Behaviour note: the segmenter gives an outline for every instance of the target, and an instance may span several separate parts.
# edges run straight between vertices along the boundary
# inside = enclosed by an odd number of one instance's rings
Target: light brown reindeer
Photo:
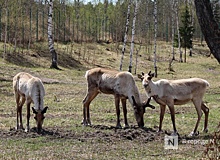
[[[142,81],[142,83],[148,96],[149,97],[153,97],[153,98],[160,106],[160,118],[159,131],[163,130],[162,129],[162,123],[164,116],[166,105],[168,106],[171,114],[171,118],[173,125],[174,134],[177,134],[177,130],[175,124],[175,116],[174,105],[182,105],[192,101],[196,109],[198,115],[198,119],[194,129],[190,134],[190,136],[193,136],[199,134],[196,132],[202,115],[202,110],[205,114],[204,132],[208,132],[208,118],[209,110],[206,106],[203,101],[203,97],[206,91],[206,89],[209,85],[209,83],[205,80],[198,78],[181,79],[177,80],[170,80],[162,79],[155,82],[151,80],[154,76],[155,75],[150,72],[148,74],[144,74],[142,71],[142,75],[138,75],[138,76]]]
[[[121,128],[120,119],[120,111],[119,104],[121,99],[122,107],[123,107],[124,119],[125,127],[128,127],[127,116],[126,99],[130,99],[129,100],[132,105],[134,110],[134,114],[139,127],[143,127],[144,125],[143,115],[145,111],[145,107],[147,107],[156,108],[148,103],[151,101],[147,101],[147,103],[142,103],[141,101],[139,92],[134,80],[132,74],[128,72],[120,72],[102,68],[95,68],[87,71],[85,76],[87,80],[87,94],[83,101],[83,119],[82,123],[85,125],[91,125],[89,107],[91,102],[99,93],[110,94],[114,95],[115,101],[116,110],[117,118],[117,123],[116,128]]]
[[[45,117],[44,116],[44,112],[45,114],[48,108],[49,107],[44,107],[44,103],[43,99],[45,95],[45,92],[43,84],[41,80],[40,79],[29,74],[24,72],[21,72],[14,76],[13,81],[13,88],[16,101],[17,109],[17,125],[16,129],[24,129],[22,121],[22,108],[26,100],[27,110],[27,126],[26,131],[28,132],[30,129],[29,125],[30,113],[30,107],[31,103],[34,103],[34,107],[32,107],[33,112],[35,115],[34,119],[35,118],[37,126],[37,132],[41,132],[43,122]]]

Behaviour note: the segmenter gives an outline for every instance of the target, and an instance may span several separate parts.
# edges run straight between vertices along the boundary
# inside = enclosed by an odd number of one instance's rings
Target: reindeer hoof
[[[203,130],[203,133],[208,133],[208,129],[207,128]]]
[[[91,125],[91,121],[89,120],[84,120],[80,123],[85,126],[90,126]]]
[[[121,124],[117,124],[116,127],[116,129],[122,129],[122,128]]]
[[[24,127],[22,126],[19,126],[15,127],[15,130],[24,130]]]
[[[174,132],[170,134],[172,135],[170,136],[178,136],[179,138],[179,133],[178,132]]]
[[[125,126],[124,124],[124,129],[128,129],[129,127],[129,125],[127,123]]]
[[[199,135],[199,131],[195,132],[191,132],[188,136],[190,137],[194,137]]]
[[[159,130],[158,128],[157,133],[162,134],[160,133],[164,133],[164,131],[163,130]]]

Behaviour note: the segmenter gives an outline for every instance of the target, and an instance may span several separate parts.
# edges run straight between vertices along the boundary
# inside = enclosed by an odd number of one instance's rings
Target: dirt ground
[[[115,127],[111,127],[102,125],[92,125],[90,126],[86,126],[89,127],[93,128],[97,131],[93,132],[75,133],[74,131],[62,129],[63,128],[44,128],[42,132],[41,133],[37,133],[36,128],[31,128],[30,132],[28,133],[23,130],[15,130],[15,128],[11,128],[9,131],[1,130],[0,131],[0,137],[3,138],[9,138],[13,139],[24,138],[33,138],[41,136],[46,136],[50,138],[59,139],[57,138],[70,139],[77,139],[81,141],[85,141],[88,139],[92,139],[90,138],[108,141],[114,141],[118,139],[127,140],[132,140],[139,139],[146,142],[155,140],[156,138],[160,136],[155,130],[148,128],[138,128],[134,126],[130,126],[130,128],[122,129],[116,129]],[[78,127],[83,127],[79,125]],[[110,132],[105,132],[108,131]]]

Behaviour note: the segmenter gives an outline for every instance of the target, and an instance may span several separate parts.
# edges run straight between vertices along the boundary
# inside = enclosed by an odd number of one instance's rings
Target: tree
[[[53,19],[52,21],[53,13],[53,0],[49,0],[49,6],[48,21],[48,43],[50,52],[52,55],[52,63],[50,67],[51,68],[59,69],[58,65],[57,64],[57,54],[54,48],[53,33],[52,35],[53,25]]]
[[[7,55],[6,48],[7,48],[7,44],[5,43],[7,43],[8,35],[8,19],[9,15],[8,4],[8,0],[5,0],[5,10],[6,14],[5,27],[5,33],[4,42],[4,46],[3,59],[6,59]]]
[[[154,11],[153,15],[154,19],[154,65],[155,73],[155,77],[157,77],[157,62],[156,64],[157,59],[156,61],[157,57],[156,50],[157,45],[156,41],[157,43],[156,39],[157,41],[157,0],[154,0]]]
[[[215,19],[212,11],[211,4],[209,0],[195,0],[196,12],[201,29],[207,44],[211,52],[220,64],[220,30],[218,25]]]
[[[186,63],[186,48],[192,48],[192,39],[194,31],[194,27],[192,25],[190,12],[189,14],[189,11],[187,3],[181,17],[182,25],[179,29],[181,37],[181,47],[184,47],[185,49],[184,63],[185,61]]]
[[[213,12],[215,21],[218,23],[218,24],[220,28],[220,5],[219,0],[213,0],[212,3],[213,8],[212,6],[213,10]]]
[[[134,42],[135,30],[136,18],[138,10],[139,4],[136,0],[134,12],[134,14],[132,28],[132,37],[131,44],[130,55],[130,59],[129,68],[128,70],[131,74],[132,70],[132,59],[134,48]]]
[[[172,6],[171,10],[172,8],[171,18],[172,32],[172,57],[169,63],[169,69],[168,67],[169,71],[173,71],[172,67],[172,63],[175,59],[174,44],[174,28],[175,30],[174,25],[174,21],[175,13],[174,9],[175,5],[175,0],[172,0],[171,8]]]
[[[121,72],[122,68],[123,60],[124,58],[125,48],[127,40],[127,36],[129,24],[130,16],[130,12],[131,0],[129,0],[128,8],[127,13],[127,17],[125,29],[124,42],[122,50],[121,60],[120,65],[119,71],[120,70]]]

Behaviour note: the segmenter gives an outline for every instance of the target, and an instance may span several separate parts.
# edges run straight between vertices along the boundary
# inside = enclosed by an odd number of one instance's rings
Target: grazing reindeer
[[[30,113],[30,104],[34,102],[34,107],[32,107],[33,113],[36,114],[34,118],[35,118],[37,126],[37,132],[41,132],[43,122],[45,117],[44,116],[44,112],[45,114],[48,108],[49,107],[44,107],[44,103],[43,99],[45,95],[45,92],[43,84],[41,80],[40,79],[29,74],[24,72],[19,72],[13,79],[13,86],[17,107],[17,128],[15,129],[25,129],[23,128],[22,117],[22,107],[26,100],[27,110],[27,126],[26,131],[28,132],[30,129],[29,125]],[[19,124],[19,120],[20,118],[20,122]]]
[[[85,75],[86,78],[88,83],[87,94],[83,101],[83,122],[81,122],[85,125],[91,125],[89,109],[89,106],[92,100],[100,93],[109,94],[113,94],[115,98],[115,102],[117,118],[117,123],[116,128],[121,128],[120,119],[120,111],[119,107],[120,99],[122,104],[124,116],[125,127],[128,127],[127,116],[126,99],[130,99],[129,100],[132,105],[134,110],[134,114],[139,127],[143,127],[144,125],[143,115],[145,111],[145,107],[147,107],[156,108],[148,103],[151,101],[147,101],[147,103],[142,103],[141,101],[139,92],[134,80],[132,74],[128,72],[119,72],[101,68],[93,68],[95,69],[88,70]]]
[[[194,129],[190,134],[190,136],[193,136],[197,134],[196,132],[202,115],[202,110],[205,114],[204,132],[208,132],[208,127],[207,129],[208,122],[208,118],[209,110],[204,103],[202,99],[206,91],[206,89],[209,85],[209,83],[205,80],[198,78],[183,79],[175,80],[170,80],[162,79],[155,82],[152,81],[154,74],[149,73],[145,75],[142,71],[142,75],[138,75],[138,76],[142,81],[142,83],[148,96],[149,97],[153,97],[153,98],[160,106],[160,118],[159,131],[161,131],[162,127],[162,123],[164,116],[166,104],[168,106],[171,114],[171,119],[173,124],[174,134],[176,134],[177,130],[175,124],[175,116],[174,105],[182,105],[192,101],[196,109],[198,115],[198,119],[196,125]]]

